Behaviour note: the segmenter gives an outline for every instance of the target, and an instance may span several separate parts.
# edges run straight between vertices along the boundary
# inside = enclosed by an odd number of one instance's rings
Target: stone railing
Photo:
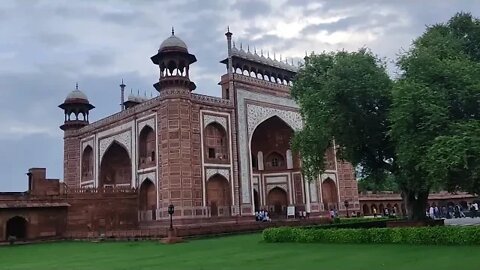
[[[66,191],[67,194],[96,194],[100,193],[102,194],[121,193],[137,193],[137,189],[136,188],[124,187],[117,187],[101,188],[86,187],[82,188],[67,188]]]
[[[223,105],[232,106],[232,101],[227,99],[223,99],[223,98],[205,95],[199,94],[191,94],[192,101],[193,101],[210,104],[211,105]]]
[[[279,90],[285,92],[289,92],[290,90],[290,86],[282,84],[272,82],[248,76],[241,74],[234,74],[234,78],[239,81],[257,85],[258,86],[262,86],[270,89],[274,89]]]

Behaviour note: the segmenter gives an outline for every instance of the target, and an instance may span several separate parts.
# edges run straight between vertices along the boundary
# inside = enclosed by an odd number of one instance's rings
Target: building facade
[[[123,101],[125,84],[121,84],[122,107],[120,112],[93,123],[88,122],[89,111],[93,108],[84,93],[77,89],[70,93],[61,107],[65,113],[65,122],[61,127],[64,131],[64,181],[69,189],[99,189],[134,188],[139,191],[139,219],[144,220],[155,220],[167,218],[167,206],[174,203],[177,217],[184,218],[227,216],[249,216],[261,209],[267,209],[273,214],[284,215],[288,206],[295,206],[297,211],[305,211],[315,216],[329,209],[344,210],[344,201],[348,199],[351,210],[360,210],[357,187],[352,166],[337,159],[333,148],[326,152],[328,168],[324,174],[320,175],[318,181],[306,182],[301,175],[301,164],[298,154],[291,150],[290,141],[295,131],[302,128],[302,120],[298,106],[291,98],[289,88],[297,70],[295,66],[235,47],[232,43],[232,34],[227,31],[227,57],[220,62],[226,65],[226,73],[220,77],[221,98],[193,93],[196,87],[189,77],[190,68],[194,68],[196,57],[190,53],[186,44],[171,31],[172,35],[162,43],[157,53],[151,57],[152,62],[159,67],[159,81],[153,84],[159,95],[148,100],[132,96]]]

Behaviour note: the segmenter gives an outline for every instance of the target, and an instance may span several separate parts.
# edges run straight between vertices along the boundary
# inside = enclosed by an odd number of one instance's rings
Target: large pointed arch
[[[228,180],[224,176],[219,174],[215,174],[207,180],[206,187],[206,199],[208,207],[210,207],[210,212],[211,216],[226,216],[230,215],[230,209],[232,202],[232,198]]]
[[[108,147],[103,156],[100,165],[100,170],[99,187],[131,186],[132,181],[132,165],[130,157],[128,152],[126,148],[121,144],[114,140],[111,145]]]

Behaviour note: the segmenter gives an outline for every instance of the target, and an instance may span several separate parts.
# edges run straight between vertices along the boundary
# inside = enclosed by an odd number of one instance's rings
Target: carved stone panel
[[[264,107],[252,104],[247,104],[247,113],[248,131],[249,139],[253,132],[258,125],[265,120],[273,116],[277,116],[288,124],[292,129],[296,130],[300,130],[303,126],[302,118],[299,112],[287,110],[283,110],[275,108],[269,107]]]
[[[100,153],[99,152],[100,160],[101,161],[103,156],[110,145],[115,141],[125,147],[131,159],[132,155],[131,147],[132,141],[131,130],[127,130],[123,132],[106,138],[101,139],[99,143],[99,147]]]
[[[205,178],[207,181],[213,176],[216,174],[218,174],[224,176],[229,182],[230,180],[230,170],[226,168],[207,168],[206,170],[206,174]]]
[[[210,124],[214,122],[218,123],[219,124],[226,130],[228,130],[227,127],[227,120],[225,117],[212,115],[206,114],[204,114],[203,117],[203,128],[207,127]]]

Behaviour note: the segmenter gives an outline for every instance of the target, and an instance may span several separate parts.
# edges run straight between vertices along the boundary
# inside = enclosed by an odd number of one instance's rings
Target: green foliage
[[[386,191],[400,192],[400,190],[393,174],[389,173],[386,173],[386,176],[381,178],[377,178],[369,176],[367,176],[358,180],[358,188],[360,192],[364,192],[371,191],[373,192]]]
[[[376,56],[364,49],[354,52],[323,53],[307,57],[303,68],[299,71],[292,87],[292,95],[300,106],[305,123],[304,129],[296,133],[293,140],[293,147],[301,153],[304,173],[307,179],[315,179],[324,169],[324,153],[328,147],[335,145],[341,158],[360,168],[361,177],[365,182],[359,182],[363,190],[383,189],[382,182],[388,184],[392,177],[397,185],[390,187],[399,189],[406,201],[407,211],[411,219],[425,219],[425,205],[430,191],[447,187],[450,191],[461,190],[478,193],[480,188],[480,143],[478,134],[480,117],[480,21],[466,13],[458,13],[446,23],[434,25],[427,28],[424,34],[415,40],[410,48],[399,57],[397,64],[402,74],[393,82],[386,73],[385,64]]]
[[[413,187],[414,190],[427,191],[434,187],[446,187],[452,192],[460,189],[474,193],[478,193],[480,161],[480,142],[478,138],[480,123],[480,49],[480,44],[473,41],[480,41],[480,22],[469,14],[458,13],[447,24],[440,24],[429,27],[425,33],[414,42],[414,46],[399,59],[399,66],[404,72],[402,76],[395,84],[393,92],[393,103],[391,115],[392,128],[391,134],[396,146],[397,159],[401,176],[397,178],[401,187]]]
[[[263,239],[267,242],[288,242],[311,243],[340,243],[363,244],[402,244],[425,245],[480,245],[480,227],[476,226],[466,227],[442,226],[436,226],[434,227],[416,227],[394,228],[347,229],[338,229],[316,230],[284,227],[282,228],[271,228],[263,230]]]
[[[384,161],[391,159],[393,148],[389,142],[387,132],[389,124],[387,120],[387,114],[391,101],[390,93],[391,82],[386,72],[384,63],[370,52],[363,49],[356,52],[349,52],[325,53],[318,55],[312,55],[306,58],[305,66],[299,71],[292,87],[292,95],[300,105],[302,115],[305,121],[305,128],[296,134],[293,141],[294,148],[300,151],[302,157],[304,172],[308,179],[314,179],[324,168],[324,154],[328,147],[332,146],[332,138],[335,138],[335,144],[343,146],[337,150],[341,157],[355,164],[360,164],[370,175],[378,171],[383,172],[384,168],[392,165]]]

